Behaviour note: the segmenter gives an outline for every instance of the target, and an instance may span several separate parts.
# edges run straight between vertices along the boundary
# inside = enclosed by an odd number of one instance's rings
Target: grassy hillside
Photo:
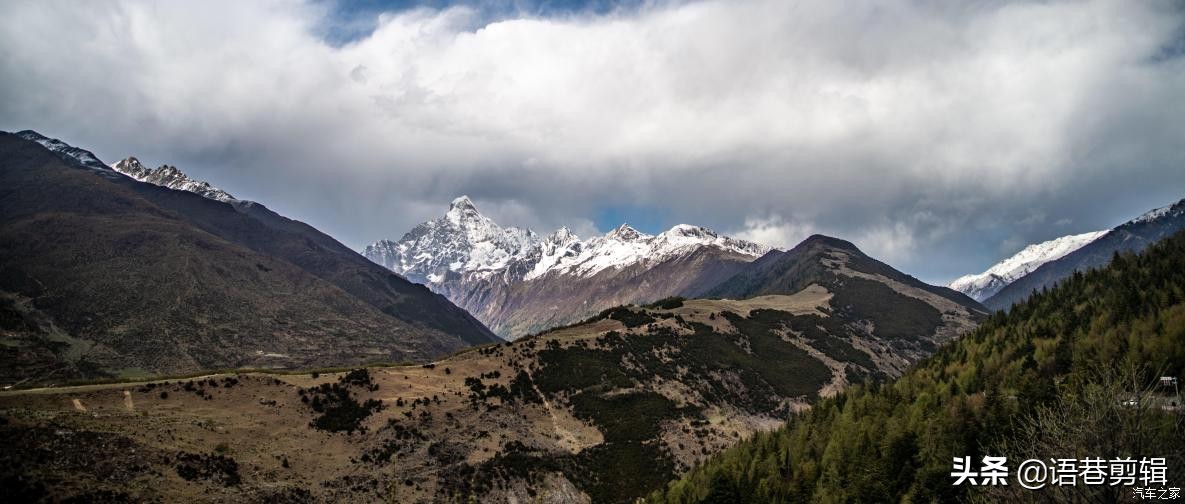
[[[814,284],[794,295],[763,296],[744,300],[665,299],[645,307],[616,307],[578,324],[503,344],[482,346],[430,364],[357,370],[347,373],[281,374],[243,373],[152,382],[0,392],[0,437],[12,448],[0,452],[0,483],[28,495],[67,499],[227,502],[395,501],[402,502],[631,502],[754,432],[776,428],[790,414],[850,383],[895,376],[914,359],[913,340],[935,342],[932,328],[905,341],[882,338],[836,313],[834,294]],[[144,455],[141,463],[123,467],[131,450]],[[954,328],[972,323],[966,317],[950,321]]]
[[[1185,234],[1178,234],[1138,255],[1115,256],[1108,268],[1073,275],[1055,289],[1039,293],[1007,314],[997,313],[971,334],[948,345],[891,384],[856,386],[820,403],[776,432],[758,435],[717,456],[650,498],[651,502],[827,502],[992,500],[1017,498],[1108,502],[1129,497],[1130,488],[1080,486],[1029,493],[1014,485],[1008,488],[952,486],[952,457],[1002,455],[1015,459],[1062,457],[1168,457],[1170,487],[1185,482],[1185,433],[1180,409],[1164,410],[1179,399],[1153,384],[1160,375],[1180,377],[1185,369]],[[1129,398],[1138,398],[1138,406],[1124,406]]]

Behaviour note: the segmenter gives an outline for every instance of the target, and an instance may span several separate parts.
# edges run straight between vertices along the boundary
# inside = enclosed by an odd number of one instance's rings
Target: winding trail
[[[554,432],[559,440],[565,444],[571,445],[573,453],[579,451],[580,444],[577,436],[570,431],[562,427],[556,414],[551,403],[538,387],[534,381],[533,376],[528,369],[526,373],[535,392],[541,399],[545,409],[551,421]]]

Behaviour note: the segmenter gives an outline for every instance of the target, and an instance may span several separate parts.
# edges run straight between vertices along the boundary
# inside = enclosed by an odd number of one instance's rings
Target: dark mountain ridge
[[[231,204],[134,180],[104,167],[91,153],[73,147],[48,150],[37,142],[0,133],[0,259],[0,280],[5,318],[13,321],[5,332],[5,379],[39,381],[131,374],[173,373],[241,366],[320,366],[409,359],[425,359],[476,344],[500,341],[481,324],[442,297],[377,266],[310,226],[285,218],[256,203],[241,201]]]

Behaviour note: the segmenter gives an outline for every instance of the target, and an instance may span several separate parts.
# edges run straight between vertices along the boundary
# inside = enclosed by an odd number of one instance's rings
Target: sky
[[[31,129],[93,151],[108,163],[133,154],[150,166],[168,163],[232,193],[318,227],[356,250],[444,213],[453,197],[467,193],[496,222],[548,232],[564,224],[582,236],[609,231],[624,221],[651,234],[687,222],[775,246],[790,247],[814,232],[849,239],[871,255],[933,284],[981,270],[1032,242],[1114,226],[1147,210],[1185,198],[1185,3],[1178,1],[676,1],[256,1],[156,2],[11,0],[0,3],[0,131]]]

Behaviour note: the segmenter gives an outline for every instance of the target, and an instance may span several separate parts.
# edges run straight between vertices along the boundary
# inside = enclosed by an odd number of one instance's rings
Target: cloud
[[[174,163],[218,185],[320,227],[356,248],[374,239],[398,236],[416,223],[444,212],[453,196],[467,192],[504,224],[528,225],[544,233],[561,224],[584,223],[606,206],[659,208],[675,222],[694,222],[770,240],[792,240],[809,229],[845,237],[924,279],[944,280],[995,263],[1000,245],[1019,236],[1022,243],[1102,227],[1184,195],[1185,67],[1180,51],[1185,13],[1171,2],[857,2],[756,0],[646,3],[601,14],[517,15],[494,19],[472,8],[420,9],[380,15],[371,33],[346,43],[324,40],[325,27],[338,21],[324,4],[277,1],[178,3],[96,2],[8,2],[0,19],[0,129],[32,128],[93,149],[107,161],[135,154],[154,163]]]
[[[809,224],[787,222],[779,215],[760,218],[751,217],[746,219],[742,228],[728,233],[735,237],[784,249],[791,248],[815,232]]]

